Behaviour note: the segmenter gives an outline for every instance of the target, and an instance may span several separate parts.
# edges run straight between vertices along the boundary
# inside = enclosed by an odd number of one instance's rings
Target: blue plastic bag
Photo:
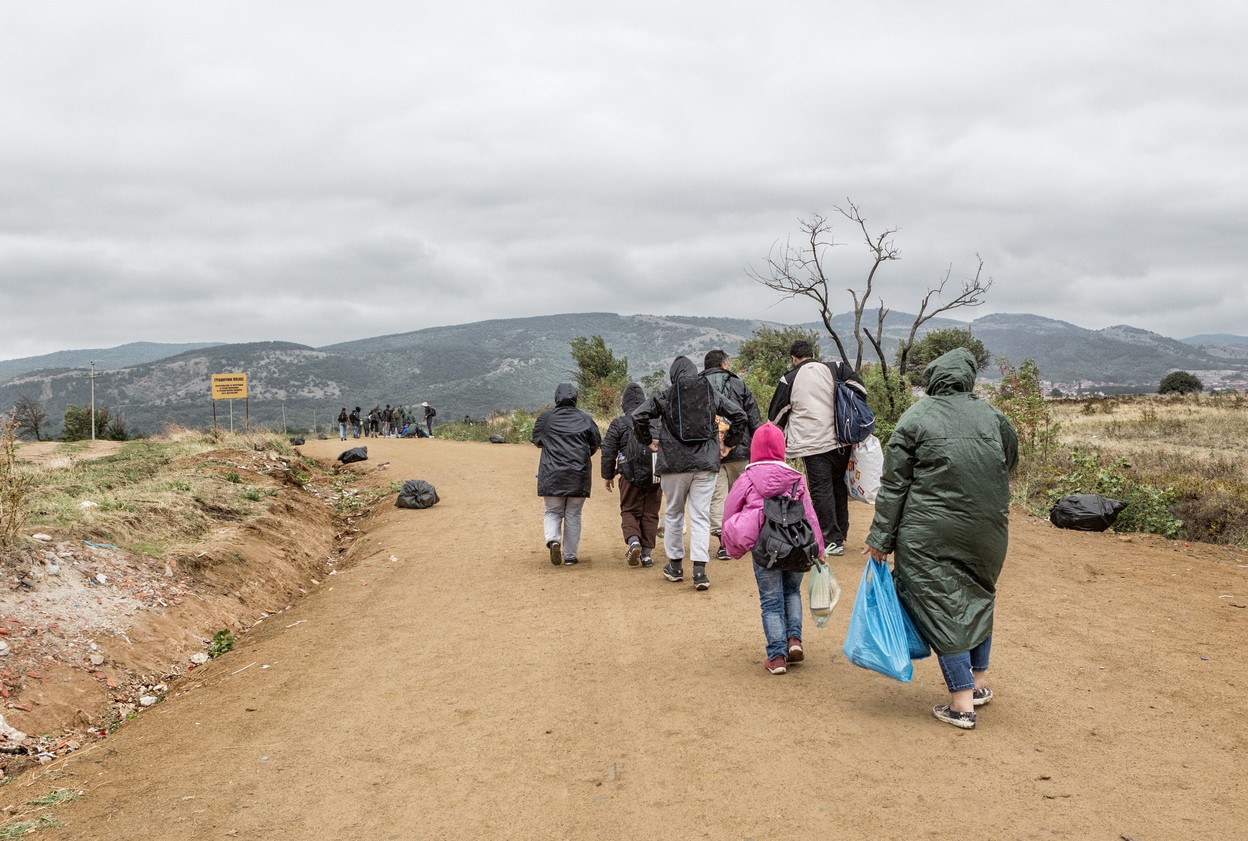
[[[872,560],[866,564],[856,597],[843,650],[850,662],[857,666],[874,671],[899,681],[910,682],[913,672],[906,626],[910,621],[899,601],[887,562]]]

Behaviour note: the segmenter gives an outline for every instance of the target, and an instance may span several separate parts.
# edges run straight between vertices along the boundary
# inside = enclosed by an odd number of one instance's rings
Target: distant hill
[[[1194,344],[1214,358],[1225,360],[1235,360],[1239,361],[1248,360],[1248,337],[1231,334],[1204,334],[1181,340],[1186,344]]]
[[[1220,333],[1218,334],[1203,334],[1182,339],[1181,341],[1186,344],[1199,345],[1235,345],[1248,347],[1248,336],[1241,336],[1232,334]]]
[[[1245,365],[1215,357],[1203,349],[1141,329],[1120,325],[1093,331],[1062,321],[1026,314],[994,314],[977,319],[970,325],[975,336],[984,342],[994,356],[1004,356],[1016,364],[1027,358],[1035,359],[1045,380],[1063,382],[1088,381],[1126,386],[1155,387],[1166,374],[1175,370],[1187,370],[1209,381],[1228,371],[1244,371]]]
[[[122,413],[132,430],[152,433],[169,424],[204,427],[212,422],[209,382],[213,373],[248,372],[250,401],[233,401],[234,426],[241,427],[247,410],[254,425],[291,429],[326,428],[341,406],[403,405],[415,411],[423,399],[435,405],[441,419],[478,418],[498,409],[538,408],[551,402],[555,385],[574,376],[569,341],[578,336],[601,335],[618,357],[627,357],[632,378],[667,370],[676,354],[686,354],[700,367],[705,352],[718,346],[733,354],[762,322],[729,318],[582,313],[475,322],[357,340],[318,348],[282,342],[201,346],[111,369],[107,351],[65,352],[92,354],[97,363],[96,400]],[[1150,391],[1173,369],[1189,370],[1210,384],[1227,374],[1247,378],[1248,360],[1219,357],[1202,348],[1124,325],[1092,331],[1061,321],[1022,314],[998,314],[968,323],[934,318],[926,328],[969,328],[993,353],[1019,364],[1026,358],[1036,359],[1045,380],[1069,383],[1082,380]],[[0,406],[12,406],[22,394],[40,401],[49,417],[48,431],[57,434],[66,404],[89,404],[91,383],[82,368],[62,367],[24,371],[0,380]],[[891,313],[886,325],[885,346],[890,355],[913,321],[913,314]],[[841,314],[832,321],[853,357],[852,317]],[[232,406],[223,400],[217,404],[217,423],[228,425]],[[137,343],[114,350],[148,348],[151,354],[174,346]],[[822,342],[825,359],[835,355],[829,339]],[[868,346],[863,359],[873,361],[874,353]],[[821,325],[803,325],[824,332]]]
[[[214,346],[221,343],[167,343],[136,342],[105,349],[66,350],[38,356],[0,361],[0,384],[26,372],[42,370],[88,368],[93,360],[97,370],[115,370],[167,358],[191,350]]]

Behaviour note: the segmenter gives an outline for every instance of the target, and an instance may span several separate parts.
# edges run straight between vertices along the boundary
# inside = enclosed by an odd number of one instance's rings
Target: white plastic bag
[[[874,504],[881,482],[884,457],[880,441],[873,435],[853,446],[845,477],[851,498],[869,504]]]
[[[830,565],[820,560],[816,561],[810,572],[808,590],[809,611],[817,627],[822,628],[828,626],[833,610],[839,601],[841,590],[840,586],[831,570]]]

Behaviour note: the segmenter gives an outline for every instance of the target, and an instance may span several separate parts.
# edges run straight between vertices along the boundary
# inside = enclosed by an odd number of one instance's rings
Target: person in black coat
[[[675,358],[669,372],[672,386],[652,396],[631,414],[637,440],[658,453],[657,466],[666,503],[664,526],[664,549],[669,561],[662,571],[667,581],[683,581],[683,568],[686,501],[689,513],[690,555],[693,562],[693,584],[698,591],[709,590],[710,583],[705,569],[709,554],[710,530],[710,507],[721,462],[721,443],[717,435],[712,434],[697,440],[680,440],[673,430],[677,425],[677,394],[685,387],[701,392],[711,414],[728,420],[729,428],[723,435],[723,445],[735,447],[747,433],[749,420],[743,409],[730,399],[714,391],[704,379],[699,379],[697,367],[686,356]],[[682,385],[680,380],[696,379],[698,388]]]
[[[537,478],[537,493],[545,499],[544,526],[546,543],[552,564],[575,565],[579,560],[577,553],[580,538],[583,506],[591,491],[592,477],[591,457],[600,449],[601,435],[595,422],[589,414],[576,408],[577,392],[573,383],[560,383],[555,392],[555,407],[544,412],[536,420],[531,438],[533,444],[542,449]]]
[[[601,460],[601,473],[607,492],[613,492],[618,473],[620,497],[621,528],[627,548],[625,557],[630,566],[652,567],[652,553],[657,537],[658,514],[661,502],[662,491],[658,476],[653,473],[654,454],[636,440],[632,427],[631,412],[642,405],[646,398],[640,383],[632,382],[625,388],[621,398],[623,414],[611,421],[603,441]]]

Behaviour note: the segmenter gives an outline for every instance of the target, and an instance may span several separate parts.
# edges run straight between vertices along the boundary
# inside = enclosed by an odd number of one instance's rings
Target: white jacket
[[[836,381],[832,369],[826,364],[816,361],[809,361],[783,375],[777,390],[781,394],[787,389],[788,400],[772,407],[771,420],[784,429],[786,441],[786,457],[793,458],[815,455],[846,446],[837,439],[835,424],[835,405]]]

